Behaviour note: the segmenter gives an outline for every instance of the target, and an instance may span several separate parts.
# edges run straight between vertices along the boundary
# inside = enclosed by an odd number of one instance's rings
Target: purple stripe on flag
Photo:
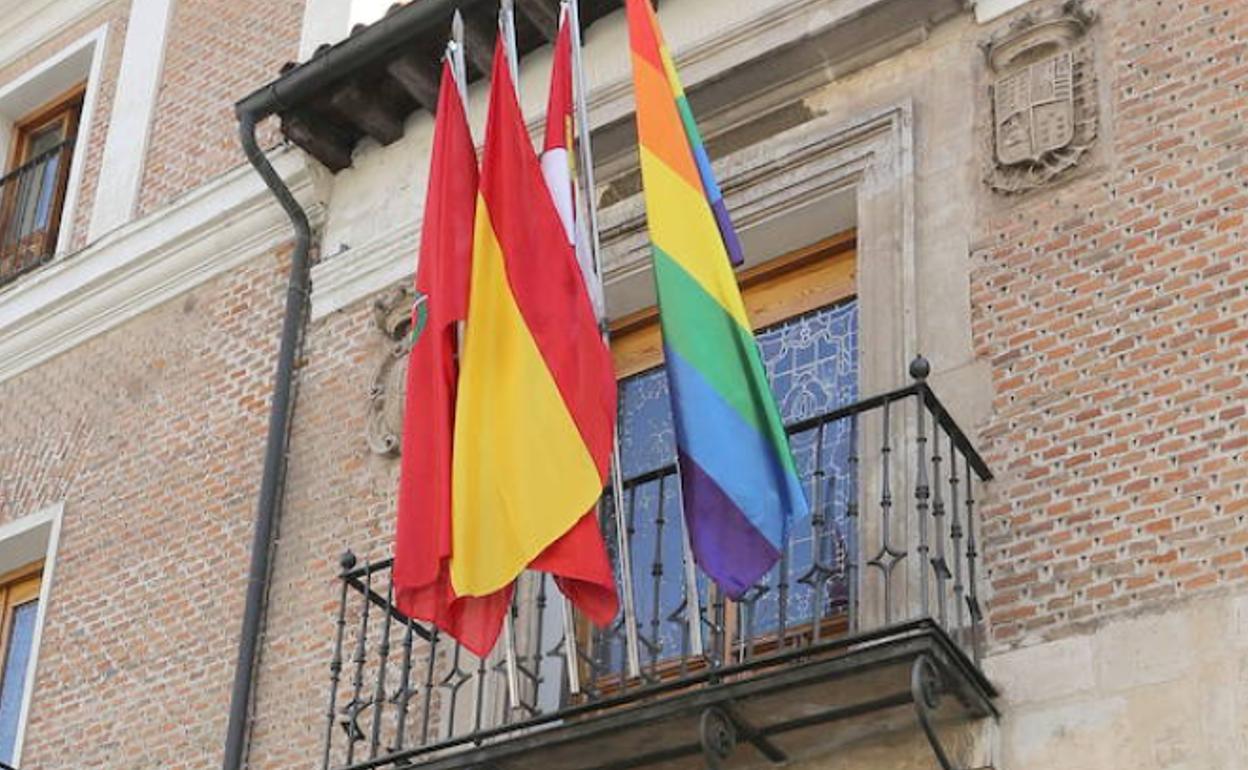
[[[711,207],[729,257],[730,263],[735,267],[740,267],[745,261],[742,247],[730,218],[723,199],[719,198],[711,202]]]
[[[738,600],[767,573],[780,557],[778,549],[752,524],[712,478],[687,455],[680,453],[679,460],[684,508],[693,552],[699,555],[698,564],[733,600]]]

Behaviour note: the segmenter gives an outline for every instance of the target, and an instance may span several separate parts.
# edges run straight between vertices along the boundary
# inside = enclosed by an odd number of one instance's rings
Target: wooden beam
[[[435,113],[439,92],[439,75],[437,71],[433,71],[426,65],[411,56],[405,56],[394,60],[386,65],[386,70],[406,91],[410,96],[431,113]]]
[[[331,171],[336,173],[350,166],[352,161],[351,143],[333,130],[322,126],[319,130],[310,122],[295,114],[282,115],[281,124],[282,133],[296,145],[314,157]]]
[[[558,33],[559,17],[559,5],[557,0],[516,0],[516,5],[519,10],[541,33],[548,41],[553,43]]]
[[[371,98],[357,85],[353,83],[339,87],[329,100],[329,104],[338,117],[349,122],[383,145],[391,144],[403,135],[403,120],[387,109],[382,99]]]
[[[492,26],[489,30],[483,28],[469,17],[464,19],[464,42],[465,54],[469,64],[483,77],[489,77],[493,60],[496,26]]]

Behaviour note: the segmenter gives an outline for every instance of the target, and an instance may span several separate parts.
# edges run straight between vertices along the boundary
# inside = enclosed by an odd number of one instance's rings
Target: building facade
[[[797,768],[1151,768],[1231,770],[1248,766],[1248,251],[1245,247],[1248,5],[1238,0],[663,0],[657,11],[748,253],[740,282],[816,514],[793,532],[783,565],[743,603],[723,601],[684,557],[637,161],[626,29],[620,2],[582,2],[607,300],[621,390],[622,495],[602,515],[629,609],[605,632],[565,616],[553,587],[525,579],[504,648],[479,662],[390,611],[387,567],[394,514],[404,350],[432,130],[437,62],[456,4],[467,13],[470,119],[481,140],[496,2],[417,0],[395,7],[367,0],[0,0],[0,586],[0,760],[14,767],[203,768],[220,766],[229,739],[248,768],[479,767],[764,767],[781,758]],[[521,101],[534,132],[541,128],[557,2],[518,2]],[[269,186],[285,189],[310,224],[308,285],[289,282],[303,249]],[[261,118],[255,134],[267,185],[239,143],[239,114]],[[236,683],[240,640],[253,639],[252,675]],[[252,545],[265,495],[274,499],[272,527]],[[291,409],[272,414],[274,390],[289,392]],[[291,364],[274,381],[283,337]]]

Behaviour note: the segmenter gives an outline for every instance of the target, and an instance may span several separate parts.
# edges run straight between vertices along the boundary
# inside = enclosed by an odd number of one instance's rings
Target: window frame
[[[38,560],[0,575],[0,691],[4,686],[4,680],[9,659],[13,628],[17,608],[31,602],[42,602],[45,559]],[[21,742],[25,708],[25,692],[34,668],[33,664],[39,640],[36,635],[31,638],[31,647],[28,651],[26,666],[22,674],[22,689],[19,693],[18,710],[15,717],[12,757],[16,760]],[[36,610],[35,624],[37,629],[40,622],[41,607]]]
[[[50,126],[59,124],[62,138],[58,146],[68,145],[68,149],[60,150],[62,158],[57,167],[47,225],[2,248],[20,251],[35,233],[39,233],[47,257],[55,253],[62,226],[73,156],[79,127],[81,123],[88,84],[82,81],[14,123],[4,176],[11,174],[32,161],[37,156],[31,153],[32,142],[36,135]],[[0,191],[0,233],[6,234],[16,205],[16,190]]]

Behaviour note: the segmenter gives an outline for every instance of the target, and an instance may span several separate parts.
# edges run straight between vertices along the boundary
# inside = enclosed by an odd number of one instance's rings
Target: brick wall
[[[374,325],[370,301],[362,301],[314,325],[305,348],[306,367],[301,369],[285,509],[280,528],[280,545],[275,559],[263,657],[254,706],[262,717],[255,726],[250,760],[255,768],[309,767],[323,747],[326,703],[339,584],[337,580],[339,556],[349,547],[362,559],[388,556],[392,535],[398,462],[372,453],[365,444],[364,431],[371,377],[392,343]]]
[[[5,522],[64,500],[63,524],[22,765],[23,770],[77,766],[159,769],[219,767],[243,600],[287,262],[285,253],[259,256],[251,265],[199,288],[14,379],[0,383],[0,514]]]
[[[1248,96],[1248,6],[1237,0],[1127,0],[1099,3],[1100,71],[1107,102],[1102,104],[1102,142],[1108,143],[1108,162],[1075,181],[1022,199],[985,224],[984,247],[973,255],[972,304],[976,354],[991,362],[995,392],[993,415],[981,434],[999,478],[983,515],[993,637],[999,645],[1062,635],[1117,613],[1151,607],[1248,580],[1248,439],[1245,406],[1248,402],[1248,254],[1244,224]]]
[[[165,60],[138,207],[140,216],[245,161],[239,145],[233,104],[252,90],[276,78],[283,63],[297,58],[304,4],[303,0],[254,3],[225,0],[179,0],[175,3],[168,34]],[[272,146],[278,137],[274,126],[263,135],[262,146]]]

